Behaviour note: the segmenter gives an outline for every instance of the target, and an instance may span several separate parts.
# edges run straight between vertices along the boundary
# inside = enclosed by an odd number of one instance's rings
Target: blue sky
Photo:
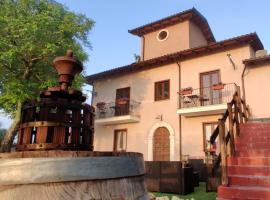
[[[111,68],[117,67],[128,64],[134,61],[134,53],[140,54],[140,42],[139,37],[129,34],[128,30],[182,11],[194,7],[202,13],[207,19],[217,40],[221,40],[256,31],[261,39],[266,49],[270,49],[270,28],[267,21],[270,19],[270,11],[269,13],[270,4],[270,0],[260,0],[256,1],[252,0],[136,0],[132,1],[124,0],[56,0],[64,4],[72,11],[83,13],[96,22],[96,23],[89,37],[93,47],[93,50],[87,50],[89,55],[89,61],[85,63],[86,69],[86,74],[91,74]]]
[[[263,43],[265,48],[270,50],[270,29],[269,25],[270,13],[270,0],[260,0],[256,1],[252,0],[132,0],[56,0],[67,6],[71,11],[84,14],[96,22],[94,27],[89,35],[89,39],[92,44],[92,50],[86,49],[89,56],[89,61],[85,63],[85,71],[87,75],[128,64],[134,62],[134,54],[140,54],[140,42],[139,37],[129,34],[128,30],[185,10],[194,7],[206,17],[217,41],[256,31]],[[0,117],[3,127],[8,127],[10,122]]]

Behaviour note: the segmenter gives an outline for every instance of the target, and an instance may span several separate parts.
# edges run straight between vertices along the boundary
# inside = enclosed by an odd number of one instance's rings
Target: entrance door
[[[202,94],[203,98],[205,101],[202,101],[202,105],[212,105],[221,103],[221,91],[219,90],[212,90],[212,85],[220,83],[220,74],[219,70],[217,70],[215,71],[208,72],[202,73],[200,75],[201,92],[201,96]]]
[[[130,96],[130,87],[128,87],[126,88],[117,89],[116,91],[116,95],[115,110],[115,115],[117,116],[128,115],[129,113]]]
[[[167,128],[161,127],[157,129],[154,134],[153,147],[153,160],[156,161],[169,161],[170,159],[170,148],[169,131],[168,132]]]

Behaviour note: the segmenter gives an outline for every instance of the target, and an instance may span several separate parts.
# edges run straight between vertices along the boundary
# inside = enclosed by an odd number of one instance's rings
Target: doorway
[[[169,139],[170,134],[167,128],[163,127],[158,127],[160,128],[157,128],[154,134],[153,149],[153,161],[170,161],[170,137]]]

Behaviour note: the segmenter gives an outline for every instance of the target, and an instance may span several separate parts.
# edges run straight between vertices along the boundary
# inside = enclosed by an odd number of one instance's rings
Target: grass
[[[194,189],[194,193],[193,193],[186,195],[180,195],[164,193],[155,193],[153,194],[157,197],[166,196],[168,196],[171,200],[172,196],[176,196],[184,200],[216,200],[216,193],[214,192],[206,192],[206,184],[204,182],[200,182],[200,183],[199,187],[195,187]]]

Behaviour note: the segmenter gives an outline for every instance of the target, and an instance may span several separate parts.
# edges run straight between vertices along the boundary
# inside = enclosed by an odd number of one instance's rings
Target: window
[[[203,140],[204,147],[204,151],[206,152],[215,151],[217,150],[217,146],[219,145],[215,144],[215,146],[212,146],[210,143],[210,138],[212,134],[216,128],[218,124],[217,122],[209,122],[207,123],[203,123],[203,136],[204,142]],[[218,138],[217,137],[216,142],[218,142]]]
[[[204,105],[212,105],[221,103],[222,98],[221,95],[221,91],[216,90],[212,90],[211,87],[212,86],[221,82],[220,79],[220,71],[218,70],[214,70],[216,71],[212,71],[203,73],[200,74],[200,78],[201,96],[206,100],[201,102]]]
[[[114,151],[126,151],[127,147],[127,129],[122,129],[120,130],[115,130],[114,135]]]
[[[169,80],[167,80],[163,81],[155,82],[155,101],[164,100],[169,99],[170,97],[170,84]]]
[[[157,35],[157,40],[160,41],[165,41],[168,37],[169,33],[168,30],[161,30]]]

